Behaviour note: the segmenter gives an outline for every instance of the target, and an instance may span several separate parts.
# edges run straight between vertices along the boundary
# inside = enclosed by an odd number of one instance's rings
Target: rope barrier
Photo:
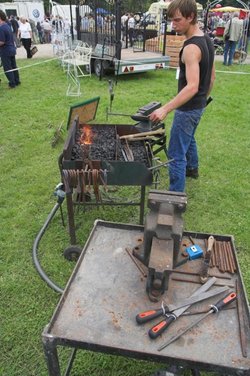
[[[19,67],[15,69],[7,71],[6,71],[6,73],[18,70],[20,70],[33,67],[39,65],[56,60],[60,59],[58,56],[57,57],[51,58],[47,60],[33,64],[27,65],[23,67]],[[124,63],[128,65],[132,65],[130,64],[136,65],[140,65],[141,63],[141,61],[125,60],[113,59],[113,61],[115,61],[119,63],[119,64]],[[232,74],[236,74],[249,75],[250,73],[250,72],[234,71],[230,71],[216,70],[216,73]],[[107,60],[107,59],[100,57],[98,57],[98,60],[103,60],[103,61]],[[168,69],[178,69],[175,67],[168,67]],[[3,75],[5,72],[3,71],[4,72],[0,72],[0,75]]]
[[[0,75],[2,75],[6,73],[17,71],[28,68],[39,65],[55,60],[59,59],[58,58],[58,57],[54,58],[53,58],[32,64],[27,65],[22,67],[18,67],[14,69],[10,70],[3,72],[5,71],[0,72]]]

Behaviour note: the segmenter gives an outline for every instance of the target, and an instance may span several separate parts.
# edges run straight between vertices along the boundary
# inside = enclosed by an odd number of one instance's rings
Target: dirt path
[[[34,55],[32,59],[47,58],[52,58],[56,57],[53,52],[53,44],[37,44],[38,52]],[[17,48],[17,53],[16,58],[19,59],[26,59],[26,52],[23,46],[19,47],[21,48]],[[223,55],[216,55],[215,58],[216,61],[223,61]],[[250,55],[248,55],[244,63],[242,64],[250,64]]]

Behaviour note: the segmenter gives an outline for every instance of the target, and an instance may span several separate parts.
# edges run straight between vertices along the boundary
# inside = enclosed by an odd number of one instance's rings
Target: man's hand
[[[166,109],[165,110],[164,106],[163,106],[151,113],[149,117],[152,122],[156,124],[162,121],[166,118],[167,114],[167,113]]]

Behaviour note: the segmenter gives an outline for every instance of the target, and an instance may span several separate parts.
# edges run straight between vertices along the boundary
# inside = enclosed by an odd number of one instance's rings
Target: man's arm
[[[186,77],[187,85],[169,102],[164,105],[160,108],[155,111],[150,115],[150,119],[154,122],[158,122],[163,120],[170,112],[184,104],[190,100],[198,91],[199,87],[199,83],[200,71],[199,64],[201,57],[201,53],[200,49],[196,45],[190,44],[184,48],[182,58],[185,64],[186,68]]]

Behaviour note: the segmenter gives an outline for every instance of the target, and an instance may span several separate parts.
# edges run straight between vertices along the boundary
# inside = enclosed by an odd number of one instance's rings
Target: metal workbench
[[[155,340],[151,340],[147,333],[153,322],[139,326],[135,320],[136,314],[151,307],[157,308],[160,306],[149,301],[145,289],[145,278],[132,261],[124,249],[133,248],[143,235],[143,226],[130,225],[96,221],[92,231],[50,322],[45,328],[42,335],[49,376],[61,376],[57,347],[62,346],[126,356],[146,360],[163,362],[193,369],[217,372],[226,375],[249,376],[250,363],[249,352],[250,347],[249,334],[249,308],[243,282],[238,263],[237,272],[233,275],[226,273],[220,273],[222,278],[218,278],[218,284],[228,285],[234,291],[236,282],[240,286],[247,340],[248,357],[243,357],[240,342],[238,312],[235,305],[229,309],[222,311],[218,314],[211,315],[178,340],[159,352],[157,349],[180,329],[190,324],[198,316],[183,316],[171,325],[168,330]],[[178,274],[172,273],[168,291],[163,296],[165,301],[174,303],[194,292],[199,286],[195,281],[195,276],[188,276],[190,282],[185,282],[172,278]],[[184,271],[196,271],[201,260],[197,259],[187,263],[180,268]],[[184,235],[190,235],[196,239],[197,244],[201,244],[208,235],[186,231]],[[219,300],[215,297],[204,303],[195,304],[195,308],[205,308]],[[218,239],[230,241],[235,253],[233,238],[229,236],[213,235]],[[72,365],[72,360],[68,373]]]

